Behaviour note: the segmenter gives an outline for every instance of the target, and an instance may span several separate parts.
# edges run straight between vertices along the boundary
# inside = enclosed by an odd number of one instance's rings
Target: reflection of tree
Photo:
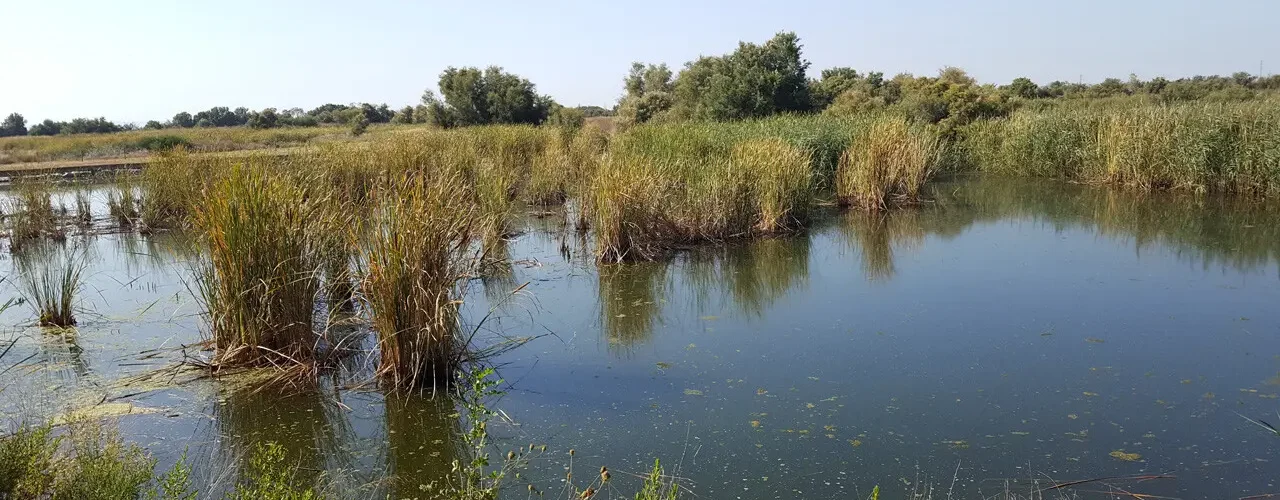
[[[236,468],[245,465],[247,455],[258,445],[273,441],[285,449],[285,463],[297,465],[299,484],[314,484],[323,472],[353,468],[354,458],[350,453],[355,436],[347,416],[334,401],[336,394],[327,394],[316,388],[299,389],[278,387],[279,384],[266,384],[259,380],[246,380],[243,387],[223,387],[215,413],[215,419],[221,436],[220,457],[222,467]],[[226,479],[233,483],[240,472],[234,472]]]
[[[611,348],[619,347],[627,348],[647,339],[658,321],[662,308],[662,293],[667,287],[668,262],[637,262],[600,267],[598,272],[601,315],[601,327]]]
[[[860,253],[863,273],[868,280],[882,282],[891,280],[896,275],[895,256],[895,248],[917,248],[924,238],[925,232],[920,223],[920,219],[928,218],[915,209],[903,209],[894,211],[880,212],[852,211],[846,214],[841,228],[848,244]]]
[[[391,480],[389,486],[390,498],[430,498],[429,493],[423,487],[434,483],[437,492],[448,481],[452,463],[455,459],[464,461],[460,433],[459,421],[453,401],[447,396],[428,397],[416,395],[388,395],[384,401],[387,447],[387,467]]]

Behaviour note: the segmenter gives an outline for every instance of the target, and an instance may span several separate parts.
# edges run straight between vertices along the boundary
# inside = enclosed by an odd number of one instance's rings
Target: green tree
[[[579,129],[585,122],[585,116],[583,112],[577,108],[565,107],[557,104],[552,106],[552,109],[549,114],[546,123],[548,125],[573,129]]]
[[[149,120],[143,127],[144,130],[158,130],[164,128],[163,124],[158,121],[154,120]]]
[[[634,61],[628,75],[624,80],[625,96],[619,101],[616,122],[624,127],[649,121],[671,109],[675,101],[672,73],[665,64],[649,65]]]
[[[411,106],[405,106],[392,117],[391,123],[402,124],[409,124],[414,123],[414,108]]]
[[[266,108],[258,112],[250,113],[247,125],[252,128],[259,129],[274,128],[279,126],[279,116],[275,108]]]
[[[1015,79],[1008,85],[1003,88],[1009,95],[1026,99],[1033,99],[1039,97],[1040,93],[1039,86],[1027,77],[1020,77]]]
[[[809,63],[801,58],[801,46],[796,34],[783,32],[762,45],[742,42],[736,51],[728,55],[715,57],[703,57],[689,64],[681,72],[675,84],[675,106],[679,115],[700,119],[725,120],[760,117],[782,112],[808,111],[812,105],[806,73]]]
[[[34,125],[29,129],[29,134],[35,136],[50,136],[59,134],[64,123],[47,119],[42,122]]]
[[[28,131],[26,127],[26,120],[20,113],[10,113],[0,124],[0,137],[27,135]]]
[[[196,121],[190,113],[183,111],[185,112],[180,112],[174,115],[171,121],[171,124],[176,127],[185,128],[190,128],[195,127]]]
[[[815,110],[821,110],[826,108],[834,102],[838,96],[855,89],[864,90],[864,95],[870,95],[872,89],[863,88],[869,85],[857,71],[848,67],[837,67],[822,71],[820,80],[810,82],[810,92]]]
[[[432,122],[444,126],[460,126],[494,124],[539,124],[546,120],[552,103],[548,97],[537,95],[535,85],[524,78],[503,71],[500,67],[492,66],[483,71],[473,67],[463,68],[448,67],[440,76],[439,86],[443,102],[424,96],[424,104],[430,108],[429,115]],[[440,112],[439,107],[445,108],[448,112]]]

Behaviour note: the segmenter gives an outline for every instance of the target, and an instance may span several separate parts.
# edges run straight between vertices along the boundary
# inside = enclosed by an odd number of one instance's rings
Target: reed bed
[[[315,233],[335,230],[321,210],[323,194],[315,192],[308,179],[270,173],[263,164],[234,165],[205,192],[195,209],[194,224],[208,251],[207,261],[197,269],[198,288],[209,317],[211,334],[215,347],[215,357],[219,365],[301,364],[311,360],[318,341],[312,330],[314,304],[318,293],[321,258]]]
[[[379,377],[392,387],[407,389],[447,385],[466,354],[467,340],[461,335],[455,287],[467,270],[466,253],[485,216],[480,206],[465,202],[465,194],[470,188],[465,172],[438,167],[430,171],[411,171],[391,175],[378,192],[365,252],[368,268],[364,288],[380,350]]]
[[[856,133],[848,148],[841,156],[836,174],[836,193],[841,204],[869,210],[882,210],[892,203],[917,202],[921,188],[935,172],[939,164],[941,147],[938,139],[931,130],[912,125],[904,118],[886,117],[876,121],[869,127]]]
[[[184,144],[193,151],[208,152],[295,147],[324,141],[347,140],[347,128],[319,126],[269,129],[257,129],[242,127],[142,130],[103,134],[86,134],[47,136],[27,136],[0,138],[0,164],[120,157],[149,153],[158,144]],[[373,135],[385,135],[383,131],[406,127],[383,126],[372,129]]]
[[[1280,192],[1280,105],[1267,100],[1241,103],[1130,107],[1115,109],[1056,109],[1034,112],[1020,112],[1009,118],[973,124],[967,133],[966,148],[973,167],[981,171],[1014,175],[1049,176],[1090,183],[1122,185],[1146,189],[1187,189],[1195,191],[1218,191],[1258,196],[1273,196]]]
[[[814,196],[829,174],[835,134],[856,129],[861,123],[814,119],[808,126],[793,118],[731,124],[684,124],[637,127],[611,141],[609,150],[595,174],[586,200],[590,222],[596,231],[598,259],[608,262],[653,258],[678,245],[773,233],[800,228],[817,201]]]

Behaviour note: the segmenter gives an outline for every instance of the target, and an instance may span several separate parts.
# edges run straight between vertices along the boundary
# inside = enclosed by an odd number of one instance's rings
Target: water
[[[557,497],[570,459],[578,478],[591,478],[602,464],[610,467],[621,492],[631,491],[656,457],[701,498],[864,498],[876,484],[889,499],[932,490],[935,497],[973,498],[1104,476],[1166,474],[1165,480],[1091,482],[1069,490],[1084,498],[1110,488],[1184,498],[1230,498],[1274,492],[1280,440],[1240,415],[1280,424],[1280,209],[1211,198],[1109,191],[1047,182],[965,180],[934,185],[933,204],[884,216],[834,213],[803,235],[691,250],[659,263],[597,267],[570,234],[565,257],[557,218],[533,219],[509,246],[510,268],[470,282],[466,315],[472,324],[494,311],[480,326],[488,342],[501,335],[540,337],[495,359],[506,395],[491,404],[506,416],[493,424],[495,458],[530,443],[548,445],[512,483],[511,497],[524,496],[526,482]],[[76,335],[52,335],[30,325],[32,312],[23,305],[2,313],[0,323],[17,344],[1,361],[0,409],[8,420],[104,402],[132,403],[137,414],[117,418],[124,437],[147,446],[166,467],[185,450],[196,466],[197,483],[225,489],[249,444],[279,440],[310,477],[322,477],[345,496],[430,497],[423,485],[444,476],[452,459],[462,457],[458,409],[444,398],[387,397],[363,380],[374,360],[359,355],[313,390],[252,390],[251,385],[181,376],[130,380],[183,359],[176,346],[199,341],[203,324],[188,285],[190,263],[181,235],[106,234],[87,238],[91,263],[86,303]]]

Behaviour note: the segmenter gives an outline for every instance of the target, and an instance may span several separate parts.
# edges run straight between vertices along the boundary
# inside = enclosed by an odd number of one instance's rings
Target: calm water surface
[[[1116,192],[1051,183],[970,180],[935,185],[932,204],[883,216],[835,213],[806,234],[683,252],[664,262],[597,267],[571,234],[564,255],[558,219],[529,219],[524,233],[507,246],[511,265],[470,282],[466,315],[472,324],[493,308],[482,328],[488,337],[542,335],[496,359],[506,395],[492,404],[509,418],[492,426],[499,439],[494,455],[533,443],[549,445],[513,485],[510,497],[525,497],[528,481],[555,498],[569,463],[586,478],[603,464],[615,471],[620,497],[637,483],[625,473],[645,471],[657,457],[701,498],[852,498],[879,484],[889,499],[934,488],[936,497],[977,498],[1070,480],[1137,474],[1166,474],[1177,478],[1113,483],[1134,492],[1183,498],[1227,498],[1279,492],[1280,440],[1240,416],[1276,421],[1280,404],[1280,209],[1205,198]],[[197,466],[198,484],[229,485],[246,447],[267,439],[281,442],[309,475],[322,475],[346,496],[429,498],[420,486],[443,476],[461,448],[458,410],[445,398],[387,397],[372,388],[346,388],[366,375],[373,360],[359,355],[315,390],[251,390],[231,381],[137,378],[182,359],[174,347],[200,340],[203,323],[188,284],[190,263],[181,235],[110,234],[69,239],[86,244],[91,262],[80,326],[74,335],[48,333],[32,325],[32,310],[22,305],[0,314],[0,335],[17,343],[0,361],[0,411],[11,421],[102,403],[133,403],[136,414],[117,417],[123,435],[150,448],[166,467],[185,450]],[[1074,494],[1098,498],[1107,485],[1092,482]],[[18,257],[6,255],[0,267],[15,282]],[[334,328],[360,331],[361,325],[337,320]],[[527,282],[525,292],[505,301],[509,291]],[[6,282],[0,301],[18,292]]]

